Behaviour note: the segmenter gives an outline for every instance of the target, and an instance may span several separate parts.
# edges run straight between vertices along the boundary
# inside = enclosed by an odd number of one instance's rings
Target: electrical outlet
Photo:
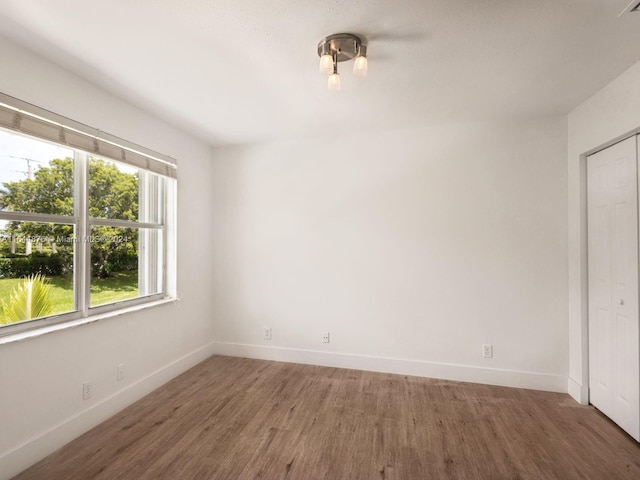
[[[120,363],[122,364],[117,365],[117,376],[116,374],[117,381],[120,381],[124,379],[125,377],[125,363]]]
[[[91,383],[84,383],[83,386],[83,400],[86,400],[92,397],[92,391],[93,391]]]
[[[267,340],[271,340],[272,338],[272,333],[271,328],[267,327],[265,327],[264,330],[264,339]]]
[[[492,358],[493,356],[493,346],[490,344],[484,344],[483,347],[483,357],[486,358]]]
[[[322,335],[321,339],[322,343],[330,343],[330,336],[329,332],[323,332]]]

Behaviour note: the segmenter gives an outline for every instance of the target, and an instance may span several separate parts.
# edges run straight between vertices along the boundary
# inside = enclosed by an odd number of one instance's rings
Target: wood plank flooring
[[[369,372],[218,356],[213,356],[20,474],[15,479],[79,480],[98,479],[223,479],[379,480],[462,479],[573,479],[616,480],[640,478],[640,446],[593,407],[578,406],[568,395]]]

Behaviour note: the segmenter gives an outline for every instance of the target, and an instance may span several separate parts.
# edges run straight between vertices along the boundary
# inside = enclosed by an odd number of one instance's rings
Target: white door
[[[638,202],[637,141],[634,136],[587,158],[588,186],[588,244],[589,320],[589,386],[590,402],[640,442],[640,355],[638,261]]]

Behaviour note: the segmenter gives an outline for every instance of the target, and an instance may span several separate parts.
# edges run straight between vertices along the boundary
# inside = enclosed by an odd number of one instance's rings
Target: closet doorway
[[[587,157],[588,273],[589,319],[589,401],[638,441],[640,441],[640,360],[638,226],[638,137],[634,136]]]

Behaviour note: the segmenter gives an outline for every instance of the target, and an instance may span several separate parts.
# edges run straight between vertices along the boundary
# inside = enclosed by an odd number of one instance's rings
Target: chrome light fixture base
[[[341,62],[350,60],[356,57],[360,51],[360,47],[364,44],[358,36],[347,33],[338,33],[326,37],[321,40],[318,45],[318,55],[328,54],[335,55],[337,62]]]

